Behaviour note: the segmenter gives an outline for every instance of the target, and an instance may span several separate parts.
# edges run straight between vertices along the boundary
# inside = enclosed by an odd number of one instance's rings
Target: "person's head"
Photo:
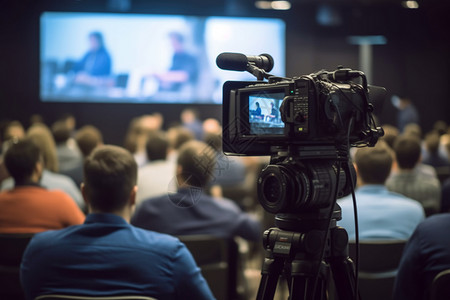
[[[222,135],[219,133],[209,133],[205,135],[204,140],[205,143],[210,146],[217,152],[222,152]]]
[[[42,158],[39,147],[30,139],[26,138],[14,143],[12,141],[4,156],[4,163],[9,173],[13,178],[16,185],[31,182],[39,183],[43,168]]]
[[[384,131],[384,136],[380,139],[384,141],[385,141],[388,146],[392,149],[393,149],[393,147],[395,140],[399,134],[399,132],[398,128],[394,126],[389,124],[386,124],[382,126],[382,127]]]
[[[84,181],[82,185],[82,190],[83,196],[91,212],[108,213],[118,213],[127,212],[129,217],[135,202],[137,175],[137,165],[134,158],[129,151],[121,147],[109,145],[104,145],[97,148],[85,159],[84,166]]]
[[[414,168],[420,160],[421,154],[421,146],[420,141],[417,137],[410,135],[400,135],[396,140],[394,147],[396,158],[397,163],[399,168],[405,170],[409,170]]]
[[[54,139],[57,145],[62,144],[63,144],[67,142],[70,137],[71,133],[69,128],[65,122],[61,121],[56,121],[52,126],[51,128]]]
[[[171,42],[175,52],[179,52],[183,51],[184,47],[184,37],[181,33],[177,32],[171,32],[169,35]]]
[[[148,134],[148,137],[146,145],[146,151],[147,157],[149,161],[166,160],[169,147],[169,143],[168,139],[164,133],[160,131],[156,131]]]
[[[256,107],[259,108],[260,106],[259,102],[255,102]]]
[[[76,119],[74,115],[70,113],[65,113],[60,116],[57,121],[64,122],[69,129],[69,131],[71,131],[75,130],[76,124]]]
[[[360,181],[358,184],[384,184],[389,175],[390,174],[393,162],[393,155],[392,151],[386,143],[380,140],[374,147],[370,147],[360,148],[356,151],[354,160],[356,167],[357,174]]]
[[[103,144],[103,140],[101,132],[95,127],[91,125],[86,125],[79,129],[75,137],[78,146],[84,157],[86,157],[98,146]]]
[[[422,137],[422,130],[420,126],[418,124],[414,123],[410,123],[405,126],[403,131],[403,135],[410,135],[417,138],[417,139],[421,139]]]
[[[18,121],[11,121],[6,124],[3,131],[3,141],[6,141],[12,139],[20,139],[24,137],[25,137],[25,131],[23,125]]]
[[[104,46],[103,36],[102,33],[98,32],[91,32],[89,35],[89,43],[90,49],[95,51],[96,50],[103,48]]]
[[[213,118],[207,118],[207,119],[203,121],[202,125],[203,131],[205,134],[212,133],[220,134],[222,132],[222,128],[220,123],[217,119]]]
[[[203,142],[193,140],[186,143],[180,148],[177,163],[177,177],[182,186],[185,185],[199,187],[205,187],[211,179],[216,161],[216,153],[212,148]]]
[[[433,131],[429,133],[428,133],[425,138],[425,146],[427,150],[430,154],[435,154],[438,152],[440,143],[440,136],[438,132],[437,131]]]
[[[199,118],[199,112],[195,109],[191,108],[187,108],[183,110],[181,114],[181,120],[183,124],[187,124],[191,123],[195,121]]]
[[[399,107],[400,109],[404,109],[410,105],[411,105],[412,102],[410,98],[406,96],[403,96],[399,97]]]
[[[27,133],[27,137],[31,139],[39,148],[43,157],[44,164],[44,168],[50,171],[55,172],[59,172],[59,167],[56,149],[56,145],[52,134],[50,130],[46,125],[42,124],[35,124],[28,129]]]
[[[442,120],[439,120],[435,122],[433,126],[433,130],[435,130],[441,137],[444,134],[446,134],[449,128],[446,122]]]
[[[168,135],[170,146],[172,149],[177,150],[185,143],[194,139],[195,139],[195,137],[193,133],[188,129],[181,126],[175,126],[177,127],[173,127],[168,130]]]

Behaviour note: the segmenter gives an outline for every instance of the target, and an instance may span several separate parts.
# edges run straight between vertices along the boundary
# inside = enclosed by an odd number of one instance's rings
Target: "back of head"
[[[55,142],[52,134],[50,130],[46,125],[42,124],[35,124],[28,129],[27,133],[27,137],[31,139],[39,148],[43,156],[44,164],[45,169],[49,170],[53,172],[58,172],[59,169]]]
[[[149,132],[148,137],[146,145],[146,150],[147,158],[151,161],[162,160],[166,160],[169,146],[169,142],[166,136],[163,132],[159,131],[154,131],[156,132]]]
[[[39,162],[41,156],[39,147],[30,139],[22,139],[16,143],[12,143],[6,152],[4,158],[4,162],[7,169],[9,173],[14,179],[16,185],[24,183],[30,180],[37,163]]]
[[[222,150],[222,138],[221,134],[217,133],[207,133],[204,138],[205,143],[210,146],[217,152],[221,152]]]
[[[381,139],[385,141],[388,146],[393,149],[393,146],[395,142],[395,140],[399,134],[399,132],[398,128],[392,125],[386,124],[382,126],[382,127],[384,131],[384,135]]]
[[[67,142],[70,137],[71,133],[69,126],[64,122],[62,121],[56,121],[52,126],[51,128],[54,139],[57,145],[58,144],[63,144]]]
[[[205,187],[211,179],[214,169],[216,161],[216,155],[215,150],[203,142],[193,140],[186,143],[180,148],[177,163],[182,169],[182,173],[181,175],[184,181],[189,185],[199,187]]]
[[[95,127],[90,125],[87,125],[80,128],[75,137],[78,146],[84,157],[87,157],[95,148],[103,143],[102,133]]]
[[[170,129],[169,128],[168,135],[170,144],[172,149],[178,150],[185,143],[194,139],[195,139],[195,137],[193,133],[189,129],[179,126],[178,126]]]
[[[358,176],[367,184],[384,184],[391,171],[393,160],[393,155],[392,151],[386,143],[380,140],[374,147],[370,147],[360,148],[356,151],[355,158],[355,164],[356,162]]]
[[[421,148],[420,141],[417,137],[410,135],[400,135],[397,139],[394,145],[394,149],[397,161],[399,168],[404,169],[413,169],[419,161],[421,154]]]
[[[420,139],[422,138],[422,130],[420,126],[418,124],[414,123],[410,123],[406,125],[403,132],[403,135],[409,135],[417,138]]]
[[[438,152],[439,148],[440,140],[440,136],[438,132],[437,131],[433,131],[429,133],[428,133],[425,138],[425,145],[428,152],[432,154],[436,154]]]
[[[118,211],[124,207],[127,203],[131,192],[136,184],[137,178],[137,165],[133,157],[129,151],[117,146],[107,145],[96,148],[86,159],[84,165],[84,194],[92,208],[97,211],[102,212],[109,213]]]
[[[24,137],[25,135],[25,131],[23,125],[18,121],[11,121],[4,125],[5,126],[2,133],[2,141],[6,141],[12,139],[20,139]]]

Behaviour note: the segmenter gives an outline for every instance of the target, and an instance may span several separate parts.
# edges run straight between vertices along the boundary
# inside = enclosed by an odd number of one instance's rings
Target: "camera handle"
[[[360,298],[355,296],[355,287],[356,281],[353,263],[348,255],[348,236],[345,228],[335,226],[329,230],[325,239],[323,231],[314,230],[304,233],[285,231],[276,227],[268,230],[264,233],[264,246],[266,250],[266,255],[261,272],[262,276],[257,295],[257,300],[271,300],[274,296],[280,275],[284,275],[288,282],[289,292],[289,300],[315,300],[336,299],[343,300]],[[323,260],[315,259],[322,246],[322,242],[326,242],[327,247]],[[331,298],[326,296],[335,289],[338,297]],[[330,276],[330,270],[333,275],[334,286],[331,285]]]

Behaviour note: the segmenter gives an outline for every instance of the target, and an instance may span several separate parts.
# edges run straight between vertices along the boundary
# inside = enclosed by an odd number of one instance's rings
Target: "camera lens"
[[[281,195],[283,187],[282,184],[272,172],[265,180],[262,189],[267,201],[271,203],[273,203],[277,202]]]

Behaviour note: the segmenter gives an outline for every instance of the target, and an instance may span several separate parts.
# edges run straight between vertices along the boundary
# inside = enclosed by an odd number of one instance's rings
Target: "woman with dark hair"
[[[101,79],[110,75],[111,71],[111,59],[109,54],[105,47],[102,33],[98,32],[91,32],[89,35],[89,49],[80,61],[75,65],[74,70],[77,73],[75,79],[76,83],[91,85],[98,85],[97,83],[105,82]]]

